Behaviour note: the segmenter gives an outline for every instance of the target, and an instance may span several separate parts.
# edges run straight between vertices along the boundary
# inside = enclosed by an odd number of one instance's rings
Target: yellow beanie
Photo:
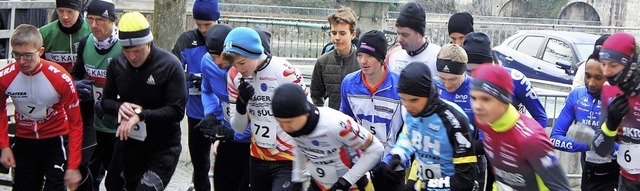
[[[153,41],[153,36],[150,30],[150,25],[145,16],[138,12],[130,12],[126,13],[122,16],[118,25],[119,35],[120,42],[122,46],[135,46],[145,44]]]

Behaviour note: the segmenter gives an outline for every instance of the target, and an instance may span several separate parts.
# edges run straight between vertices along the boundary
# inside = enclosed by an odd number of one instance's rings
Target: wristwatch
[[[142,110],[142,109],[139,108],[135,108],[134,111],[136,114],[140,114]]]

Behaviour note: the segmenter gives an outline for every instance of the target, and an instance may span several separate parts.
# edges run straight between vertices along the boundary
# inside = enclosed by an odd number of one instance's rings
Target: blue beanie
[[[259,59],[263,53],[264,49],[261,42],[259,34],[253,29],[245,27],[239,27],[232,30],[227,36],[224,42],[224,52],[230,52],[240,54],[240,55],[250,59]]]
[[[194,19],[199,20],[217,21],[220,17],[220,12],[218,6],[218,0],[195,0],[193,7],[193,15]]]

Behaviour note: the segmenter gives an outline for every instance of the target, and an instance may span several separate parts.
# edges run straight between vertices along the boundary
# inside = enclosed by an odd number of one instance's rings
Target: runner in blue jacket
[[[596,154],[591,145],[595,131],[600,128],[600,123],[601,105],[600,94],[604,83],[606,79],[602,72],[600,60],[596,57],[587,61],[585,71],[584,79],[586,87],[580,87],[570,92],[565,103],[566,103],[553,127],[550,137],[551,143],[556,149],[568,152],[581,152],[582,171],[581,190],[614,190],[618,186],[619,166],[613,157],[601,157]],[[574,137],[566,137],[570,127],[575,121],[576,125],[572,128],[578,128]],[[581,136],[585,140],[578,140]]]

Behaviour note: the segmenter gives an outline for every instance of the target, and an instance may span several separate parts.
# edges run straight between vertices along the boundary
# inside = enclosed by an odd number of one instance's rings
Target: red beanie
[[[635,49],[635,42],[634,38],[631,34],[623,32],[618,32],[610,36],[603,44],[599,54],[601,60],[607,60],[621,64],[626,66],[630,63],[632,54]]]
[[[511,96],[513,93],[514,85],[510,73],[506,69],[501,66],[488,64],[481,65],[476,69],[472,73],[473,80],[471,86],[472,90],[479,90],[489,94],[495,97],[502,102],[507,103],[511,103]]]

